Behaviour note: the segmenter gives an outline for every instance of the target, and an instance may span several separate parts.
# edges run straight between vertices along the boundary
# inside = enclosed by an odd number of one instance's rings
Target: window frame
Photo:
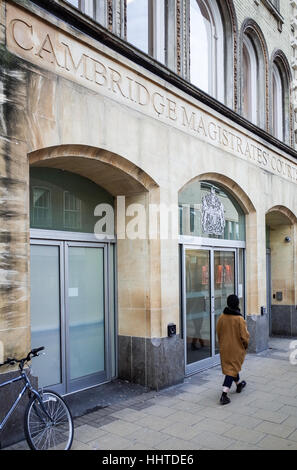
[[[285,117],[284,114],[285,109],[284,102],[284,86],[280,69],[274,61],[272,68],[272,128],[272,132],[274,136],[280,140],[284,140],[285,135],[284,122]]]
[[[192,0],[189,7],[190,36],[189,45],[190,64],[189,75],[189,79],[191,82],[191,65],[192,61],[191,44],[191,3],[196,2],[202,16],[203,16],[203,9],[208,17],[211,29],[211,31],[208,35],[210,56],[208,61],[209,77],[208,89],[207,93],[223,103],[225,102],[225,46],[224,21],[216,1],[211,3],[207,0]],[[224,76],[224,80],[220,79]]]
[[[39,185],[32,185],[30,192],[30,195],[32,207],[32,212],[31,216],[33,224],[40,223],[35,221],[39,220],[38,212],[40,210],[47,211],[46,220],[45,224],[43,224],[43,227],[47,228],[51,224],[52,220],[52,195],[51,191],[48,187],[44,187]],[[43,190],[47,195],[48,206],[36,206],[35,203],[35,193],[36,189],[38,191]],[[30,223],[31,225],[31,220]]]
[[[165,39],[166,31],[166,13],[165,15],[166,4],[165,0],[149,0],[149,17],[148,19],[149,23],[148,27],[149,33],[149,49],[151,46],[151,54],[155,59],[164,64],[165,64],[166,54],[166,43]]]
[[[259,25],[251,18],[247,18],[241,26],[240,37],[240,96],[240,106],[239,111],[242,116],[254,126],[258,127],[268,132],[270,131],[270,104],[269,99],[270,79],[270,67],[268,49],[265,37]],[[243,83],[244,77],[242,64],[243,46],[246,37],[247,39],[246,43],[250,41],[256,54],[257,60],[257,88],[257,100],[256,104],[257,108],[257,120],[251,121],[250,118],[245,116],[243,112]]]
[[[277,22],[277,25],[279,32],[282,32],[284,22],[284,18],[281,13],[280,10],[281,5],[280,0],[276,0],[277,3],[275,4],[273,0],[262,0],[262,2],[272,15],[273,15]]]
[[[258,114],[258,97],[259,93],[258,84],[259,68],[259,64],[256,51],[251,39],[246,33],[243,37],[242,50],[242,57],[243,59],[244,53],[244,49],[246,50],[247,56],[249,63],[249,76],[250,80],[248,94],[248,115],[244,115],[245,118],[249,120],[254,124],[258,125],[259,118]],[[244,72],[244,68],[242,66],[242,72]],[[243,64],[244,60],[242,60]]]
[[[167,55],[166,48],[166,33],[167,29],[166,6],[166,0],[147,0],[148,6],[147,17],[147,21],[148,39],[147,37],[148,50],[143,52],[147,54],[163,64],[166,65],[166,59]],[[126,39],[128,43],[134,45],[133,42],[128,41],[128,33],[129,29],[128,14],[126,16]],[[128,8],[128,4],[127,0],[125,0],[126,12]]]
[[[63,194],[63,224],[65,229],[69,231],[71,231],[70,229],[78,230],[81,229],[82,225],[82,202],[79,198],[69,191],[64,189]],[[70,214],[74,214],[78,216],[78,226],[70,225],[67,222],[67,215],[69,216]],[[68,202],[72,199],[72,203],[73,201],[79,207],[71,208],[67,208],[67,197],[68,199],[69,197]]]
[[[265,0],[264,1],[264,3],[266,3],[270,4],[271,7],[275,9],[279,14],[280,11],[280,0],[266,0],[266,2],[265,1]]]
[[[78,2],[78,6],[74,5],[71,1],[72,0],[64,0],[65,2],[78,10],[83,14],[92,19],[96,21],[104,26],[106,26],[106,1],[104,0],[93,0],[93,15],[86,13],[86,0],[77,0]]]
[[[280,49],[275,49],[272,54],[270,61],[270,126],[269,130],[271,134],[287,145],[293,145],[293,118],[291,101],[292,85],[293,77],[289,61],[285,53]],[[276,136],[274,125],[274,95],[273,84],[275,73],[277,73],[281,82],[282,90],[282,120],[283,118],[282,127],[282,132]]]

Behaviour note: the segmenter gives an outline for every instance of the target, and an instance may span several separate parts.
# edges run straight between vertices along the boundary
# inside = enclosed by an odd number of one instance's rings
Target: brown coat
[[[229,375],[235,378],[240,371],[244,361],[249,341],[249,335],[244,318],[241,315],[223,314],[219,318],[217,324],[217,332],[220,348],[221,364],[222,370],[224,375]]]

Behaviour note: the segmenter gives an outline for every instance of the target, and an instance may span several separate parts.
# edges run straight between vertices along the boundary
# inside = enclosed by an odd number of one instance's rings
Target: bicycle
[[[14,383],[20,381],[24,381],[24,387],[0,424],[0,431],[1,431],[16,408],[24,395],[28,390],[29,399],[24,416],[24,425],[25,437],[31,450],[70,450],[73,439],[73,421],[71,413],[68,406],[60,395],[53,391],[49,390],[35,390],[30,381],[24,368],[25,364],[35,357],[39,356],[39,352],[45,349],[41,347],[32,350],[28,353],[27,357],[19,360],[12,358],[8,358],[0,367],[6,364],[13,365],[19,363],[20,376],[0,384],[0,388]]]

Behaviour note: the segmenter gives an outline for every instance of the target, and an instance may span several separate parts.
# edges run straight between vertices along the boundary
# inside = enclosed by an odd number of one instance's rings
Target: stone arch
[[[207,180],[211,182],[220,184],[238,203],[242,209],[246,217],[245,219],[246,231],[246,288],[247,314],[256,314],[259,310],[261,287],[261,283],[260,272],[258,268],[258,263],[254,261],[257,260],[260,252],[259,243],[258,225],[257,220],[258,215],[255,206],[250,198],[242,188],[235,181],[228,177],[218,173],[211,172],[209,173],[204,173],[192,179],[182,186],[179,192],[181,192],[189,184],[195,181]]]
[[[54,168],[78,174],[94,182],[114,196],[125,196],[123,207],[115,203],[117,246],[116,254],[117,264],[117,304],[119,351],[118,357],[119,363],[119,375],[127,379],[135,380],[125,369],[123,348],[127,347],[125,341],[132,341],[132,338],[161,337],[161,322],[156,322],[155,317],[156,308],[161,312],[161,301],[160,288],[162,281],[159,257],[160,253],[160,243],[158,239],[151,241],[147,238],[134,240],[127,237],[126,232],[129,217],[126,210],[130,205],[141,205],[147,209],[150,203],[160,204],[160,192],[158,183],[142,169],[122,156],[104,149],[83,145],[74,145],[70,144],[39,149],[28,154],[28,162],[30,166],[35,167]],[[118,223],[117,216],[119,210],[124,211],[124,215]],[[147,381],[147,377],[143,377],[143,384]],[[148,306],[154,304],[154,311]],[[150,276],[143,275],[151,272]]]
[[[217,173],[204,173],[195,177],[186,183],[179,191],[180,192],[187,186],[191,183],[195,181],[208,180],[213,182],[218,183],[226,189],[236,200],[246,215],[251,213],[256,212],[255,206],[249,197],[235,181],[228,177],[224,175]]]
[[[291,210],[284,206],[280,205],[276,205],[271,208],[266,212],[266,216],[270,215],[268,214],[278,213],[282,215],[283,217],[287,219],[287,220],[290,224],[291,225],[297,224],[297,217]]]
[[[259,109],[260,113],[258,118],[259,126],[267,130],[269,129],[269,102],[268,98],[269,94],[269,57],[267,44],[263,33],[259,25],[251,18],[247,18],[243,23],[241,27],[240,36],[239,66],[238,70],[242,70],[242,55],[244,35],[246,34],[251,40],[255,48],[257,53],[259,76],[258,83],[263,85],[263,93],[260,93]],[[243,77],[241,73],[240,81],[240,97],[239,112],[242,113],[242,95]]]
[[[28,157],[30,166],[47,167],[52,167],[77,173],[89,179],[102,187],[111,194],[115,196],[120,195],[126,195],[131,196],[145,191],[148,192],[159,187],[157,183],[146,173],[142,169],[123,157],[107,150],[85,145],[62,145],[45,148],[31,152]]]
[[[297,333],[296,310],[297,287],[296,280],[296,272],[297,266],[296,253],[297,231],[297,216],[288,208],[282,205],[275,205],[269,209],[266,213],[265,221],[266,225],[267,271],[267,305],[270,322],[270,334],[291,337],[295,337]]]
[[[272,63],[275,61],[279,62],[282,66],[287,76],[286,79],[287,79],[288,83],[290,83],[293,77],[292,78],[292,73],[289,61],[286,55],[282,50],[278,49],[274,49],[271,56],[271,61]]]

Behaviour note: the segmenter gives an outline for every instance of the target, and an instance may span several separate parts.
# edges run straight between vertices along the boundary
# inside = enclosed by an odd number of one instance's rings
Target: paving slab
[[[260,419],[258,415],[256,415],[257,417],[252,416],[248,416],[240,413],[235,413],[237,414],[233,414],[225,419],[225,422],[230,424],[231,425],[239,425],[242,427],[249,429],[253,429],[257,426],[262,423],[261,417]]]
[[[234,440],[241,441],[251,444],[257,444],[259,441],[265,437],[265,433],[241,426],[234,426],[229,430],[224,433],[224,436],[231,438]]]
[[[258,447],[259,447],[266,450],[297,450],[297,442],[295,442],[277,437],[269,435],[267,435],[258,443]]]
[[[173,451],[180,450],[201,450],[201,448],[198,444],[191,441],[186,441],[182,439],[172,438],[170,438],[166,440],[161,442],[160,444],[155,446],[155,449],[160,450],[169,450]]]
[[[238,395],[234,385],[229,394],[232,403],[222,407],[219,402],[223,379],[220,365],[186,378],[184,383],[159,391],[149,391],[145,389],[131,387],[128,394],[123,394],[124,384],[120,383],[119,401],[106,399],[103,406],[92,406],[97,402],[94,391],[90,395],[91,399],[81,408],[88,411],[74,417],[75,432],[72,450],[197,450],[201,449],[222,450],[253,450],[278,449],[297,450],[297,367],[290,364],[287,355],[289,342],[285,339],[271,339],[271,350],[258,354],[248,354],[240,378],[247,380],[247,387]],[[24,441],[7,448],[6,450],[28,450],[28,444]]]
[[[270,411],[268,410],[258,409],[256,413],[255,414],[259,420],[269,421],[273,423],[282,424],[286,424],[286,419],[290,421],[287,422],[288,425],[292,425],[292,421],[291,420],[294,420],[296,424],[297,422],[297,417],[293,417],[288,415],[289,414],[283,413]]]
[[[264,432],[266,434],[270,434],[279,437],[283,438],[287,438],[293,433],[296,428],[289,426],[275,423],[267,422],[266,421],[261,423],[255,428],[255,432],[256,431]]]
[[[197,446],[206,447],[211,450],[224,450],[231,446],[234,442],[234,440],[227,437],[224,437],[215,433],[203,431],[197,435],[193,438],[192,442],[194,442]]]

